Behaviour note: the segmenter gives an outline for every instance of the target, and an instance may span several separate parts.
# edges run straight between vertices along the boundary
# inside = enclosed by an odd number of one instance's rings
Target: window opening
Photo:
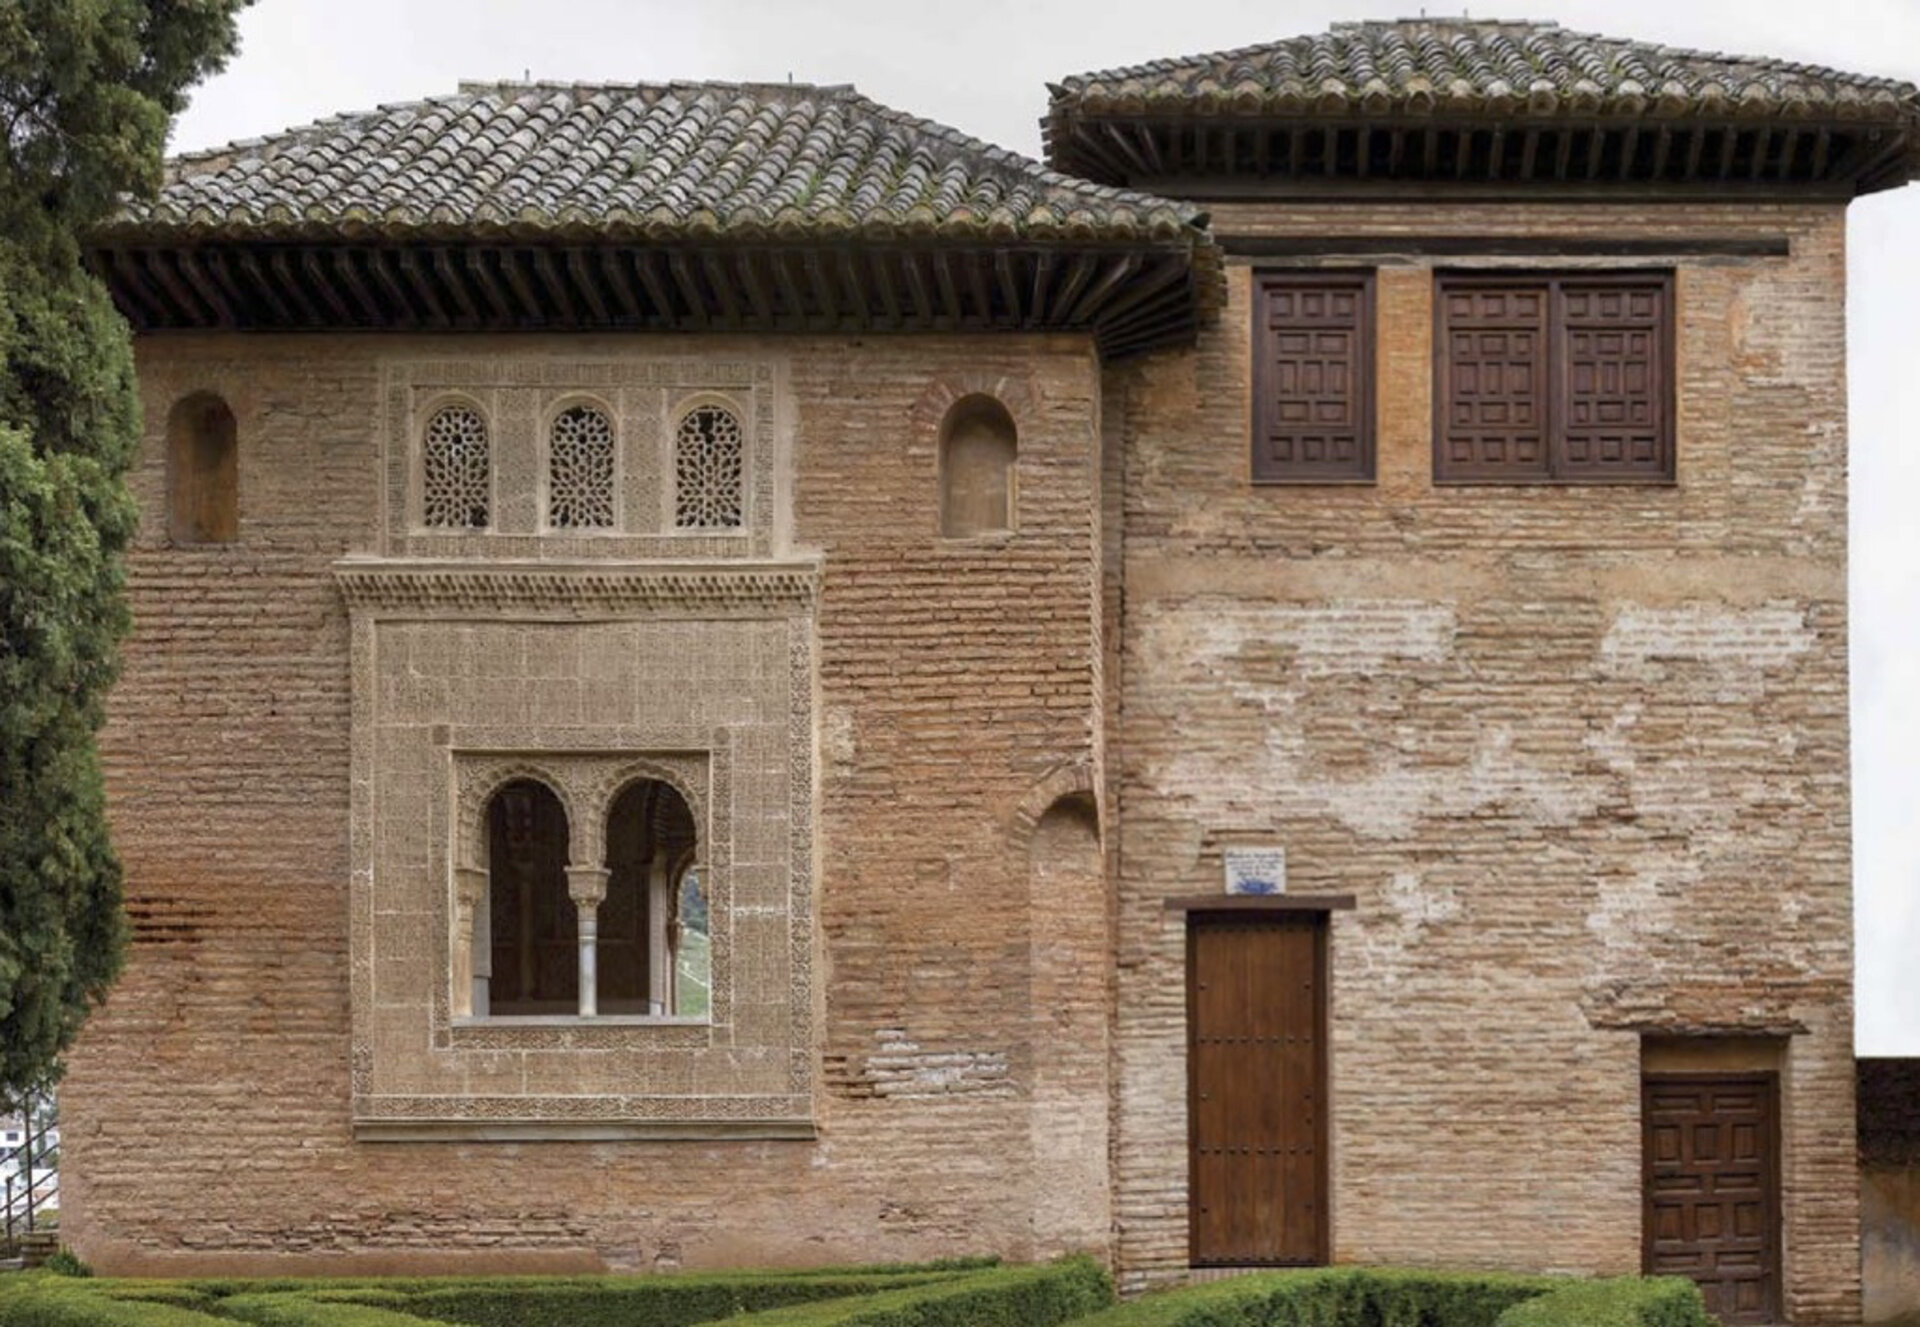
[[[423,523],[430,528],[481,529],[489,525],[491,476],[489,442],[485,421],[476,409],[462,405],[449,405],[437,411],[427,423],[423,441]]]
[[[686,413],[677,429],[675,455],[675,526],[684,529],[736,529],[743,524],[744,491],[743,486],[744,457],[743,432],[734,413],[719,406],[700,406]]]
[[[550,434],[548,478],[548,524],[555,529],[611,528],[614,524],[615,457],[613,427],[607,413],[594,407],[582,405],[566,408],[555,417]]]
[[[568,827],[565,810],[553,791],[533,780],[516,780],[497,791],[488,807],[490,962],[486,1012],[496,1015],[562,1015],[575,1013],[579,1004],[579,963],[577,906],[568,893]]]

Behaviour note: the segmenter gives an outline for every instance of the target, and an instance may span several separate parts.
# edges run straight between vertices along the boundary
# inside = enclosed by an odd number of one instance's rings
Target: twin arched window
[[[606,872],[604,897],[583,903],[569,892],[569,859],[587,845],[571,845],[565,809],[553,791],[533,779],[518,779],[497,790],[487,808],[488,875],[486,965],[477,964],[474,1010],[496,1016],[569,1015],[589,1005],[581,1000],[581,972],[594,973],[592,1008],[603,1014],[703,1016],[708,1013],[711,970],[708,917],[697,868],[697,833],[687,801],[668,783],[642,778],[626,785],[610,807],[601,859]],[[592,955],[586,962],[580,939],[584,917]]]
[[[745,524],[745,436],[738,416],[724,405],[700,404],[682,413],[675,428],[672,461],[674,529],[716,531],[738,529]],[[588,403],[560,409],[549,426],[546,455],[545,525],[552,530],[608,530],[617,526],[617,456],[614,423],[606,411]],[[493,460],[487,420],[474,405],[454,402],[437,409],[426,422],[421,445],[421,518],[427,528],[478,531],[490,527],[493,514]]]

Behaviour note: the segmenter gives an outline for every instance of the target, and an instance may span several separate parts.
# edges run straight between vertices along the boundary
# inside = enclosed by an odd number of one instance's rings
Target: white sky
[[[853,82],[874,99],[1037,157],[1046,80],[1091,69],[1240,46],[1323,29],[1338,18],[1395,18],[1420,11],[1418,0],[1204,0],[946,0],[388,0],[261,0],[242,18],[242,51],[226,72],[201,89],[175,129],[176,150],[212,146],[346,111],[452,91],[460,79],[671,80]],[[1854,805],[1859,1053],[1920,1055],[1920,603],[1920,453],[1911,438],[1920,395],[1920,186],[1862,199],[1850,211],[1850,312]],[[1920,3],[1908,0],[1515,0],[1507,7],[1473,6],[1476,17],[1553,18],[1570,28],[1684,46],[1768,55],[1920,81]],[[1461,12],[1457,4],[1433,4],[1432,14]]]

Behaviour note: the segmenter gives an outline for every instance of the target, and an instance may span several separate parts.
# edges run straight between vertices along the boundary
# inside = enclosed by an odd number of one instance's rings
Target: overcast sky
[[[838,0],[262,0],[242,18],[242,50],[228,71],[201,89],[175,129],[175,150],[213,146],[349,110],[453,91],[460,79],[850,81],[874,99],[1037,157],[1046,80],[1087,70],[1256,43],[1318,30],[1338,19],[1400,17],[1422,11],[1416,0],[1289,3],[1285,0],[1070,0]],[[1854,819],[1860,1053],[1920,1055],[1920,452],[1912,437],[1920,395],[1920,185],[1855,202],[1850,213]],[[1473,6],[1476,17],[1551,18],[1570,28],[1697,48],[1763,54],[1920,81],[1920,3],[1902,0],[1518,0],[1506,7]],[[1464,12],[1456,5],[1431,4],[1434,15]]]

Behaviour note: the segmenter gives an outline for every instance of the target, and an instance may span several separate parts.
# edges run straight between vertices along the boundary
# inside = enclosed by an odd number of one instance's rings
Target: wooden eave
[[[1488,190],[1583,189],[1612,193],[1685,192],[1721,196],[1790,191],[1843,198],[1901,185],[1920,171],[1920,123],[1906,115],[1874,119],[1762,118],[1535,117],[1478,113],[1415,115],[1309,115],[1097,114],[1057,109],[1047,123],[1048,160],[1057,169],[1105,184],[1147,189],[1187,199],[1225,198],[1269,189],[1411,186]]]
[[[1222,303],[1219,251],[1200,233],[1169,244],[931,244],[923,242],[755,245],[716,243],[649,245],[581,239],[501,241],[264,240],[241,237],[145,236],[125,228],[94,240],[88,258],[125,317],[141,333],[219,330],[307,332],[652,331],[761,331],[796,333],[1076,331],[1088,333],[1108,358],[1189,342]]]

